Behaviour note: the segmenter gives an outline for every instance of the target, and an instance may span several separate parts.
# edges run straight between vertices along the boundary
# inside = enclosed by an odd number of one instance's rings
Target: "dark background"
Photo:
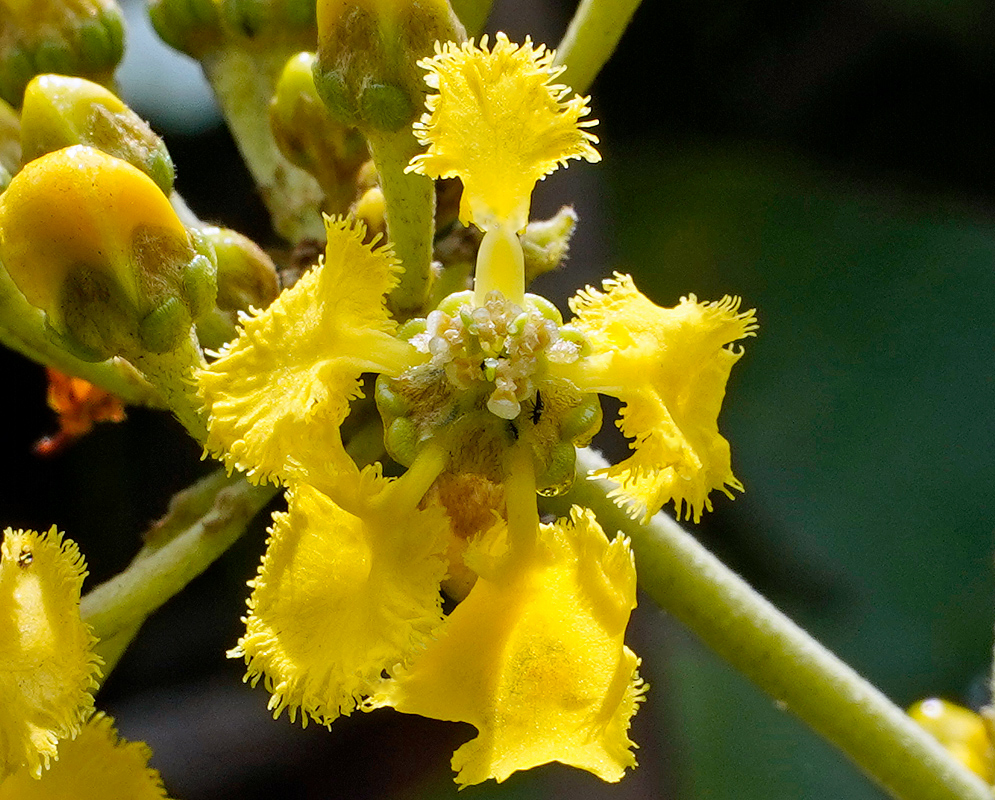
[[[934,693],[974,706],[984,702],[991,659],[995,367],[995,175],[989,118],[995,75],[992,11],[985,3],[900,0],[794,3],[646,2],[591,92],[604,162],[574,165],[541,185],[535,215],[574,201],[582,222],[569,267],[541,288],[563,299],[571,289],[621,268],[663,306],[692,291],[705,300],[736,293],[757,310],[762,328],[733,374],[721,423],[746,492],[732,503],[721,497],[696,532],[723,558],[902,706]],[[267,719],[265,691],[243,688],[239,664],[225,660],[266,535],[260,520],[226,557],[150,620],[98,699],[128,737],[148,740],[172,795],[183,800],[224,798],[455,797],[447,759],[471,729],[383,712],[338,720],[330,732]],[[880,797],[848,763],[696,643],[693,637],[644,599],[629,636],[653,690],[633,724],[641,766],[617,787],[555,765],[512,777],[505,785],[467,789],[462,797],[704,798],[781,800]],[[144,527],[161,514],[170,495],[210,468],[172,420],[136,409],[122,426],[104,426],[57,458],[32,457],[31,442],[53,429],[40,368],[2,351],[6,424],[0,430],[0,450],[11,466],[0,494],[0,522],[17,527],[61,526],[87,553],[93,585],[128,564]],[[121,77],[127,98],[165,134],[178,169],[178,187],[196,212],[269,241],[263,214],[228,136],[177,77],[142,97],[139,79]],[[499,3],[493,29],[555,45],[571,12],[571,4]],[[143,43],[128,58],[152,58]]]

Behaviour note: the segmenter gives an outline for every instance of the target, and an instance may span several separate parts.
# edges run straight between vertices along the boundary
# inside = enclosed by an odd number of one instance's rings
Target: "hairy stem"
[[[719,655],[838,748],[897,800],[992,800],[991,789],[947,753],[937,742],[880,692],[768,602],[665,514],[659,512],[646,526],[630,520],[606,495],[614,485],[604,480],[585,480],[588,471],[608,466],[599,454],[585,449],[578,455],[578,480],[570,493],[544,503],[554,513],[565,514],[572,502],[592,508],[609,534],[617,530],[632,538],[640,586],[661,607],[683,622]]]
[[[371,154],[378,173],[386,205],[386,220],[389,238],[404,269],[399,284],[390,294],[390,304],[401,318],[421,312],[429,295],[431,274],[430,270],[433,251],[435,190],[433,182],[422,175],[404,172],[410,160],[420,149],[410,129],[406,127],[396,132],[369,132],[368,139]]]
[[[145,618],[180,591],[226,551],[242,534],[251,520],[278,491],[271,485],[253,486],[240,476],[226,477],[224,470],[217,470],[175,497],[166,516],[146,536],[146,543],[125,570],[87,593],[81,602],[81,614],[100,640],[96,651],[105,659],[105,678],[140,628]]]

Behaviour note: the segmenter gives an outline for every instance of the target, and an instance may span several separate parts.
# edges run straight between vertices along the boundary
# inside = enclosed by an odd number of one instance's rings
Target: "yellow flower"
[[[166,795],[159,773],[146,765],[152,753],[144,743],[119,740],[111,718],[99,712],[93,715],[77,737],[61,746],[58,760],[38,781],[26,770],[21,770],[0,783],[0,800],[166,800]]]
[[[0,781],[20,768],[34,779],[61,753],[60,740],[75,738],[94,707],[90,690],[95,687],[99,661],[92,651],[95,639],[79,614],[79,598],[86,567],[75,543],[66,538],[54,526],[45,534],[6,528],[0,551]]]
[[[625,536],[609,541],[590,512],[575,507],[569,520],[540,526],[535,495],[561,493],[573,480],[576,447],[586,445],[602,420],[596,392],[616,395],[627,403],[620,427],[636,441],[634,456],[609,471],[623,500],[648,516],[670,499],[697,517],[713,489],[737,486],[716,421],[730,368],[740,355],[727,345],[753,332],[755,319],[732,299],[704,305],[691,296],[674,309],[660,309],[621,277],[575,297],[570,326],[548,300],[526,293],[520,230],[526,225],[534,183],[571,158],[599,159],[585,126],[586,101],[551,83],[558,73],[545,49],[513,45],[500,33],[493,49],[449,43],[421,63],[436,94],[416,131],[428,148],[409,168],[432,177],[459,176],[465,185],[461,216],[484,229],[472,291],[452,293],[428,314],[397,329],[383,303],[400,269],[388,249],[362,244],[363,225],[329,220],[326,259],[267,310],[243,319],[244,330],[199,377],[199,389],[210,415],[207,449],[256,480],[270,478],[289,485],[289,511],[276,514],[266,554],[252,588],[245,634],[230,655],[246,659],[249,681],[263,680],[271,694],[270,709],[326,724],[341,714],[381,707],[474,724],[480,734],[453,755],[458,782],[465,786],[557,760],[615,782],[635,763],[627,728],[644,690],[623,635],[635,600],[635,569]],[[375,394],[389,453],[408,470],[397,480],[382,479],[379,465],[361,472],[345,450],[340,430],[366,371],[380,373]],[[439,587],[444,580],[459,602],[450,614],[441,614]]]
[[[622,642],[631,609],[635,607],[635,572],[627,538],[617,537],[610,544],[590,511],[574,507],[570,520],[540,526],[529,547],[514,548],[507,541],[507,526],[502,522],[470,543],[464,561],[479,574],[473,589],[449,616],[423,654],[395,680],[386,682],[369,706],[389,705],[401,711],[446,720],[469,722],[479,729],[479,736],[456,751],[452,760],[458,783],[468,786],[490,778],[502,781],[512,773],[555,761],[586,769],[606,781],[618,781],[635,762],[627,734],[630,719],[644,690],[636,670],[640,661]]]

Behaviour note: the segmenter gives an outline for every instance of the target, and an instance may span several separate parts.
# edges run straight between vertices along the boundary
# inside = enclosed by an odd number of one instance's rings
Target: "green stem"
[[[203,60],[203,67],[246,164],[272,217],[274,229],[293,244],[305,238],[324,240],[324,227],[320,212],[324,195],[315,178],[288,161],[279,150],[272,133],[269,120],[269,107],[281,72],[288,59],[296,52],[280,48],[273,52],[256,52],[231,45],[222,48]]]
[[[124,651],[146,617],[181,590],[227,550],[242,534],[251,520],[278,491],[271,485],[253,486],[240,476],[228,477],[223,470],[218,470],[195,484],[175,498],[166,517],[151,530],[145,544],[125,570],[89,592],[81,601],[81,614],[101,641],[97,651],[105,660],[105,677]]]
[[[618,530],[631,537],[641,588],[661,607],[679,619],[729,663],[837,747],[897,800],[992,800],[991,788],[955,760],[929,735],[880,692],[768,602],[665,514],[658,514],[645,526],[630,519],[605,495],[614,485],[604,480],[585,480],[588,471],[608,466],[599,454],[584,449],[578,454],[578,481],[568,494],[545,502],[552,512],[564,515],[573,502],[593,509],[609,533]]]
[[[84,379],[114,394],[127,404],[161,406],[154,390],[130,364],[122,359],[114,358],[99,362],[85,362],[75,357],[53,342],[46,333],[44,313],[27,302],[0,264],[0,343],[38,363]]]
[[[390,295],[391,305],[401,318],[422,311],[429,295],[433,249],[435,190],[433,182],[424,176],[405,172],[410,159],[421,150],[408,126],[396,132],[368,131],[368,142],[385,200],[388,234],[396,255],[404,268],[399,284]]]
[[[613,53],[632,16],[641,0],[581,0],[564,36],[557,49],[555,64],[567,66],[562,81],[576,92],[582,94],[588,90],[600,70]]]
[[[490,13],[494,0],[452,0],[451,4],[455,13],[464,26],[468,38],[476,38],[482,33]]]

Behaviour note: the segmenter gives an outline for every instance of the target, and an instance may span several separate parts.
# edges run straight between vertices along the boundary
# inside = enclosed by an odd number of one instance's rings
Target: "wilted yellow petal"
[[[166,793],[158,772],[147,765],[152,752],[145,743],[119,740],[111,718],[98,711],[88,722],[75,740],[65,742],[60,746],[59,758],[39,780],[33,779],[25,769],[15,774],[0,785],[0,800],[166,800]]]
[[[618,425],[624,434],[634,440],[632,457],[599,473],[621,484],[613,494],[626,504],[634,517],[646,519],[672,499],[678,516],[699,519],[703,508],[711,510],[710,492],[716,488],[730,495],[729,488],[743,489],[732,473],[728,442],[718,433],[717,421],[731,368],[743,353],[726,345],[753,334],[757,327],[754,311],[739,312],[739,299],[727,297],[717,302],[701,303],[691,294],[672,309],[658,307],[636,289],[630,277],[618,275],[605,283],[605,293],[590,288],[573,298],[570,305],[577,317],[574,324],[588,339],[601,366],[585,375],[583,361],[569,367],[571,378],[585,390],[615,395],[626,402]]]
[[[339,428],[349,412],[350,401],[362,395],[360,377],[363,372],[380,372],[395,376],[422,358],[410,344],[394,338],[395,324],[385,308],[384,297],[397,282],[400,267],[389,248],[374,248],[363,243],[364,227],[342,220],[326,218],[328,241],[324,263],[311,270],[264,311],[243,318],[244,328],[236,340],[224,348],[219,359],[198,374],[199,392],[210,415],[207,450],[219,456],[227,466],[246,471],[251,479],[301,480],[323,487],[326,476],[357,471],[343,448]]]
[[[74,737],[93,709],[92,689],[99,671],[97,658],[91,653],[95,639],[79,615],[80,590],[86,573],[84,561],[75,543],[67,539],[53,526],[46,534],[6,528],[0,551],[0,780],[21,767],[36,778],[60,750],[59,740]]]
[[[457,606],[423,654],[393,680],[387,681],[370,703],[438,719],[468,722],[477,727],[480,735],[457,750],[452,760],[459,784],[469,785],[493,778],[501,782],[514,772],[555,761],[585,769],[607,781],[618,781],[635,761],[626,731],[644,689],[637,672],[639,660],[622,642],[635,597],[635,572],[627,538],[617,537],[610,545],[591,512],[575,507],[570,520],[540,527],[534,549],[518,553],[507,549],[502,524],[472,543],[466,558],[481,573],[467,597]]]
[[[501,221],[517,232],[527,225],[531,191],[537,181],[572,159],[601,160],[593,145],[597,137],[583,129],[596,123],[578,121],[589,112],[586,98],[565,99],[570,88],[551,83],[564,69],[552,65],[554,54],[542,45],[534,47],[528,38],[523,45],[513,44],[500,32],[491,51],[487,50],[487,36],[477,45],[452,42],[436,46],[436,55],[418,63],[429,71],[425,81],[438,92],[425,100],[428,111],[414,127],[420,143],[429,145],[427,152],[414,158],[410,169],[433,178],[461,177],[464,187],[460,211],[461,221],[486,229]]]
[[[442,619],[439,585],[446,572],[447,519],[439,506],[409,511],[390,503],[361,517],[348,513],[307,485],[293,485],[289,493],[289,511],[275,514],[268,547],[253,586],[245,634],[229,656],[245,658],[248,666],[246,680],[264,680],[275,717],[288,707],[293,721],[299,709],[305,726],[310,717],[325,725],[341,714],[348,714],[381,678],[382,672],[406,661]],[[392,484],[368,469],[361,490],[375,506]]]

